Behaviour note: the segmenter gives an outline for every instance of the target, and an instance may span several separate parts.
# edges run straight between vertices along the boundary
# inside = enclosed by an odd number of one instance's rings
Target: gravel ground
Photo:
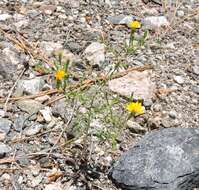
[[[107,177],[107,172],[114,161],[125,151],[134,144],[147,132],[161,128],[177,127],[188,128],[197,128],[199,121],[199,13],[197,0],[173,1],[171,5],[161,6],[158,1],[93,0],[95,1],[81,0],[66,1],[62,0],[46,0],[42,1],[30,0],[13,1],[1,0],[0,5],[0,139],[0,189],[46,190],[63,189],[73,190],[96,189],[113,190],[117,189]],[[144,77],[143,81],[149,81],[155,85],[154,95],[143,101],[146,110],[145,114],[127,121],[128,113],[124,108],[129,98],[120,93],[113,92],[108,82],[96,82],[88,88],[67,92],[63,98],[52,103],[61,93],[44,94],[38,97],[34,96],[43,91],[55,89],[55,80],[53,76],[53,72],[48,65],[48,60],[54,60],[56,54],[59,49],[64,50],[64,56],[74,62],[69,67],[70,74],[69,85],[88,79],[92,79],[112,73],[116,74],[132,67],[140,67],[144,68],[151,64],[150,79]],[[140,48],[134,53],[126,53],[124,44],[129,39],[130,31],[123,20],[138,19],[143,23],[143,28],[139,30],[138,35],[142,34],[147,25],[145,21],[148,16],[163,16],[170,26],[157,27],[160,21],[156,21],[149,30],[149,37],[144,46]],[[10,97],[22,97],[26,95],[34,95],[31,99],[5,102],[11,91]],[[28,45],[20,46],[25,41],[32,45],[27,49]],[[148,90],[143,94],[147,97]]]

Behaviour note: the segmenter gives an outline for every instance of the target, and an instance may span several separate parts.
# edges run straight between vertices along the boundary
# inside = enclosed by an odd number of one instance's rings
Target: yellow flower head
[[[129,28],[134,29],[139,29],[141,27],[141,23],[138,21],[131,21],[127,24]]]
[[[61,81],[64,77],[66,74],[64,70],[62,69],[58,70],[57,70],[55,74],[55,77],[57,81]]]
[[[135,114],[138,114],[139,115],[144,113],[144,108],[141,103],[137,101],[138,102],[133,102],[129,103],[126,107],[127,110]]]

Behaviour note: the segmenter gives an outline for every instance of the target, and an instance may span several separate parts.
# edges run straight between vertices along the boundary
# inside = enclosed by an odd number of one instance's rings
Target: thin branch
[[[68,126],[71,122],[74,116],[75,108],[76,110],[76,105],[74,105],[73,110],[69,119],[68,120],[66,124],[62,130],[57,140],[54,144],[52,148],[50,149],[49,154],[51,154],[55,147],[59,142],[63,134],[66,130]]]
[[[26,70],[26,68],[24,68],[18,77],[14,84],[10,90],[10,91],[7,97],[4,105],[4,110],[6,114],[7,109],[7,105],[11,96],[11,95],[13,92],[13,91],[17,84],[19,80],[23,75]]]

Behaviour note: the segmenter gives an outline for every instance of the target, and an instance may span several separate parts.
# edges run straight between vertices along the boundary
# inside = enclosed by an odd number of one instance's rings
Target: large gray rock
[[[159,190],[192,190],[196,187],[199,187],[199,129],[187,128],[170,128],[158,131],[152,132],[146,135],[138,144],[123,155],[110,171],[109,176],[118,186],[126,190],[148,190],[152,189]]]

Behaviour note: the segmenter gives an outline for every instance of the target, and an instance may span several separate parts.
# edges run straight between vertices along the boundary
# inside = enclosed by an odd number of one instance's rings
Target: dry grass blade
[[[7,109],[7,104],[10,98],[12,93],[13,93],[14,88],[16,87],[17,83],[24,73],[26,69],[27,68],[24,68],[17,79],[14,84],[10,90],[10,91],[6,99],[4,106],[4,110],[6,113]]]
[[[16,162],[16,159],[12,156],[13,157],[8,157],[0,159],[0,164],[11,163]]]
[[[18,33],[18,36],[16,37],[12,35],[7,33],[5,30],[0,27],[0,32],[4,34],[5,37],[11,41],[18,47],[22,50],[27,53],[32,57],[36,59],[40,60],[48,64],[49,67],[53,67],[53,64],[52,63],[43,52],[40,52],[42,51],[35,48],[25,39],[20,35]]]
[[[15,101],[19,100],[32,99],[46,95],[54,94],[60,91],[56,89],[53,89],[49,90],[43,91],[35,95],[30,95],[17,97],[13,97],[9,98],[9,101]],[[0,98],[0,103],[7,101],[6,100],[6,98]]]
[[[106,81],[110,79],[109,75],[104,75],[106,76],[101,76],[94,79],[87,79],[82,82],[78,82],[74,84],[70,85],[65,89],[68,90],[74,90],[80,88],[82,88],[80,89],[88,87],[93,84],[94,84],[99,81]],[[52,89],[50,90],[45,91],[38,93],[40,94],[26,96],[14,97],[9,98],[9,101],[15,101],[19,100],[32,99],[42,96],[47,95],[54,94],[58,92],[63,92],[56,89]],[[145,65],[145,66],[136,67],[132,67],[122,72],[117,73],[113,75],[112,74],[112,78],[118,78],[123,76],[129,73],[129,72],[136,71],[141,71],[153,69],[153,66],[149,65]],[[48,105],[56,101],[65,97],[64,95],[63,95],[51,101],[46,104],[47,105]],[[0,102],[5,102],[6,100],[6,98],[0,98]]]
[[[66,90],[82,90],[88,87],[89,87],[97,82],[102,81],[106,81],[110,79],[110,76],[108,75],[104,75],[106,76],[102,76],[95,78],[97,79],[87,79],[80,83],[74,84],[76,85],[71,85],[66,88]],[[144,66],[136,67],[132,67],[124,71],[117,73],[113,75],[112,76],[111,78],[113,79],[121,77],[133,71],[138,71],[143,72],[141,71],[153,69],[153,66],[151,65],[146,65]],[[60,95],[62,96],[57,97],[54,99],[48,102],[46,105],[49,105],[65,97],[65,95]]]
[[[66,130],[68,126],[71,122],[74,116],[75,111],[76,107],[76,105],[74,105],[73,110],[70,117],[67,122],[66,124],[62,130],[57,140],[51,149],[49,153],[49,154],[53,152],[52,151],[54,150],[54,148],[59,142],[63,134]]]

